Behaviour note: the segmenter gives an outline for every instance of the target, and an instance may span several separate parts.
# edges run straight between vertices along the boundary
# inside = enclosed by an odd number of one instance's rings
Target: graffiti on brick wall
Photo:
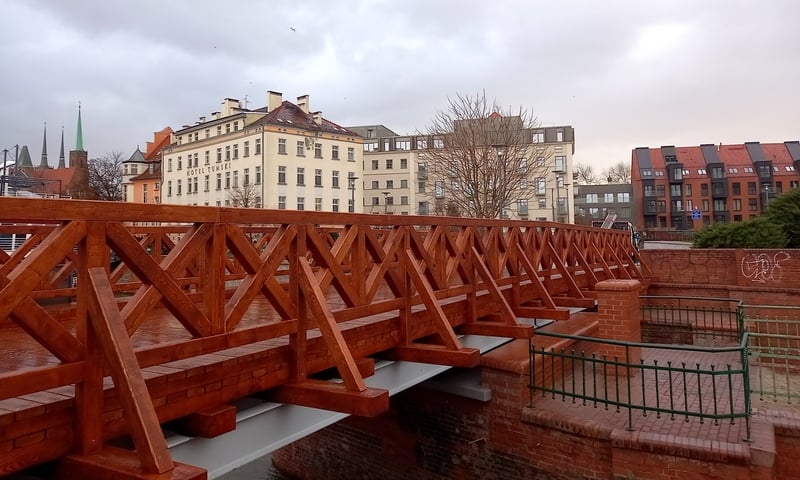
[[[791,259],[790,255],[787,252],[781,251],[774,254],[762,253],[753,253],[745,255],[742,259],[741,266],[741,272],[743,276],[753,282],[764,283],[775,281],[780,279],[781,263]]]
[[[660,251],[651,249],[647,254],[647,260],[656,277],[660,282],[686,283],[721,284],[735,283],[737,274],[735,270],[731,272],[730,265],[734,260],[732,252],[716,252],[704,250],[682,250],[677,252],[668,250]]]

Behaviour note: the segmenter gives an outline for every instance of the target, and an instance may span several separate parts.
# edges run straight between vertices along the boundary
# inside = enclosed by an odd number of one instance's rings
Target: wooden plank
[[[510,325],[499,322],[487,321],[478,321],[465,324],[459,327],[459,332],[464,334],[493,336],[526,339],[531,338],[534,334],[534,327],[531,325]]]
[[[488,268],[483,262],[476,248],[472,246],[472,266],[477,271],[495,304],[497,305],[502,323],[509,325],[516,325],[516,318],[510,306],[501,292],[491,273]],[[467,319],[469,321],[475,319]]]
[[[41,391],[82,382],[84,377],[84,362],[77,362],[60,365],[51,365],[28,368],[24,370],[15,370],[8,372],[0,373],[0,400],[3,400]]]
[[[518,248],[517,250],[518,258],[524,269],[528,274],[528,279],[530,280],[535,292],[539,297],[548,309],[555,310],[556,306],[539,276],[539,272],[535,268],[522,249]]]
[[[299,384],[287,384],[279,387],[268,393],[267,398],[275,402],[292,404],[340,412],[365,417],[374,417],[389,410],[389,391],[381,389],[368,388],[358,392],[353,391],[338,383],[309,380]]]
[[[513,309],[517,317],[562,320],[568,320],[570,317],[570,310],[567,308],[558,307],[554,308],[546,308],[517,306]]]
[[[140,291],[122,311],[129,334],[136,330],[130,330],[139,324],[143,315],[153,307],[158,300],[162,300],[165,305],[181,324],[195,337],[212,335],[211,325],[205,314],[201,312],[171,276],[184,269],[194,256],[203,251],[203,246],[212,234],[213,224],[203,225],[186,238],[181,241],[182,246],[191,245],[192,248],[175,248],[160,265],[146,252],[121,224],[110,221],[106,227],[109,242],[120,257],[142,281],[150,284]],[[135,322],[130,320],[136,318]]]
[[[407,272],[410,278],[421,298],[441,340],[446,347],[451,350],[461,350],[461,345],[436,298],[432,289],[413,257],[411,250],[406,249],[404,253]]]
[[[54,478],[58,480],[73,480],[77,478],[88,479],[117,480],[208,480],[207,471],[201,468],[175,462],[173,469],[167,473],[160,475],[142,472],[135,452],[115,447],[106,447],[103,451],[89,456],[70,455],[58,461],[56,465]]]
[[[388,353],[389,357],[398,360],[451,366],[456,367],[471,368],[477,366],[480,362],[480,350],[472,348],[461,348],[457,350],[452,350],[441,345],[421,344],[415,343],[415,344],[397,346]]]
[[[319,285],[320,289],[326,289],[328,286],[323,283],[323,279],[327,278],[329,273],[333,276],[331,282],[336,290],[348,306],[355,306],[363,303],[359,297],[358,293],[339,264],[318,236],[310,228],[306,237],[309,242],[309,249],[313,254],[319,268],[315,282]]]
[[[91,324],[94,327],[107,362],[124,412],[143,468],[146,473],[163,473],[173,469],[174,465],[172,461],[141,371],[136,360],[135,354],[114,299],[105,269],[93,266],[89,271],[92,295],[89,306]]]
[[[573,307],[578,308],[593,309],[597,305],[596,299],[592,298],[575,298],[569,297],[557,296],[552,299],[558,307]]]
[[[225,274],[226,266],[225,243],[226,237],[225,224],[214,224],[211,236],[205,245],[205,250],[203,260],[205,264],[203,283],[203,299],[206,316],[210,324],[210,334],[219,334],[226,331],[225,310]]]
[[[169,429],[181,435],[193,437],[213,438],[236,429],[236,407],[231,405],[220,405],[215,407],[198,412],[192,413],[169,424]]]
[[[558,255],[552,242],[548,242],[547,245],[555,259],[555,264],[557,269],[561,274],[563,279],[567,284],[569,293],[576,298],[583,298],[583,294],[575,281],[571,272],[566,268],[564,260],[560,255]]]
[[[334,318],[329,309],[324,294],[316,282],[316,278],[306,258],[300,256],[299,263],[301,271],[299,280],[301,289],[308,300],[308,305],[316,318],[319,328],[338,369],[346,388],[350,391],[363,391],[367,389],[363,379],[359,373],[352,354],[339,329]]]

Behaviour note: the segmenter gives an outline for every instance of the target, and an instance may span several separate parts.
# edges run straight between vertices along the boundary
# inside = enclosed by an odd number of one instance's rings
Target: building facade
[[[364,158],[362,186],[364,193],[364,212],[372,213],[432,215],[450,215],[446,206],[448,185],[443,185],[441,180],[434,180],[430,174],[431,149],[447,148],[444,140],[426,135],[398,135],[382,125],[348,127],[360,134],[363,140]],[[571,222],[574,205],[571,175],[575,145],[573,128],[568,126],[534,128],[523,132],[528,140],[528,160],[540,164],[535,177],[530,178],[532,194],[521,196],[509,204],[503,215],[508,218],[566,222]]]
[[[361,192],[358,183],[349,188],[347,178],[361,177],[362,159],[362,141],[359,135],[322,117],[321,112],[310,112],[308,95],[298,97],[296,104],[282,100],[282,93],[271,91],[267,93],[267,106],[256,110],[245,109],[237,99],[223,100],[221,111],[212,113],[211,118],[202,117],[193,125],[186,125],[173,133],[171,144],[164,149],[162,157],[162,203],[187,205],[250,206],[262,208],[328,211],[359,211]]]
[[[733,145],[705,144],[693,147],[663,146],[659,148],[640,147],[632,151],[632,178],[636,224],[648,229],[692,230],[714,223],[746,220],[762,213],[771,199],[788,189],[800,187],[800,144],[797,140],[781,143],[762,144],[756,141]]]
[[[591,225],[595,222],[603,222],[609,214],[614,217],[615,221],[636,223],[633,217],[633,186],[628,183],[608,183],[610,184],[586,185],[576,185],[574,190],[575,194],[574,199],[575,210],[574,223],[580,225]]]

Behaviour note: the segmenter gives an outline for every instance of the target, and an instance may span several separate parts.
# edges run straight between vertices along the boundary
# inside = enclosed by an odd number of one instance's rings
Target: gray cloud
[[[265,105],[267,89],[282,91],[287,98],[310,93],[312,106],[340,125],[382,123],[401,133],[423,129],[451,95],[481,91],[507,105],[521,105],[532,110],[543,124],[572,124],[577,132],[576,160],[601,166],[628,160],[633,146],[751,141],[774,142],[798,138],[796,113],[800,50],[792,19],[799,18],[800,4],[791,0],[756,3],[732,0],[612,1],[571,0],[562,2],[496,1],[350,1],[261,2],[253,1],[108,1],[8,0],[0,8],[5,21],[0,33],[0,101],[0,148],[27,143],[35,159],[40,153],[42,123],[48,121],[50,152],[57,151],[58,126],[64,123],[69,147],[73,146],[77,101],[83,104],[85,146],[93,157],[115,149],[127,153],[151,139],[151,132],[168,125],[179,127],[215,110],[224,96],[247,99],[251,108]]]

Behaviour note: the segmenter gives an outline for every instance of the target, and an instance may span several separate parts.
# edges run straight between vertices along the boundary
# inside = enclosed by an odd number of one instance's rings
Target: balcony
[[[427,169],[419,169],[417,172],[417,177],[419,180],[423,180],[428,178],[428,174]]]
[[[713,199],[720,199],[728,197],[728,184],[727,179],[720,179],[718,180],[712,180],[711,185],[711,191]]]

